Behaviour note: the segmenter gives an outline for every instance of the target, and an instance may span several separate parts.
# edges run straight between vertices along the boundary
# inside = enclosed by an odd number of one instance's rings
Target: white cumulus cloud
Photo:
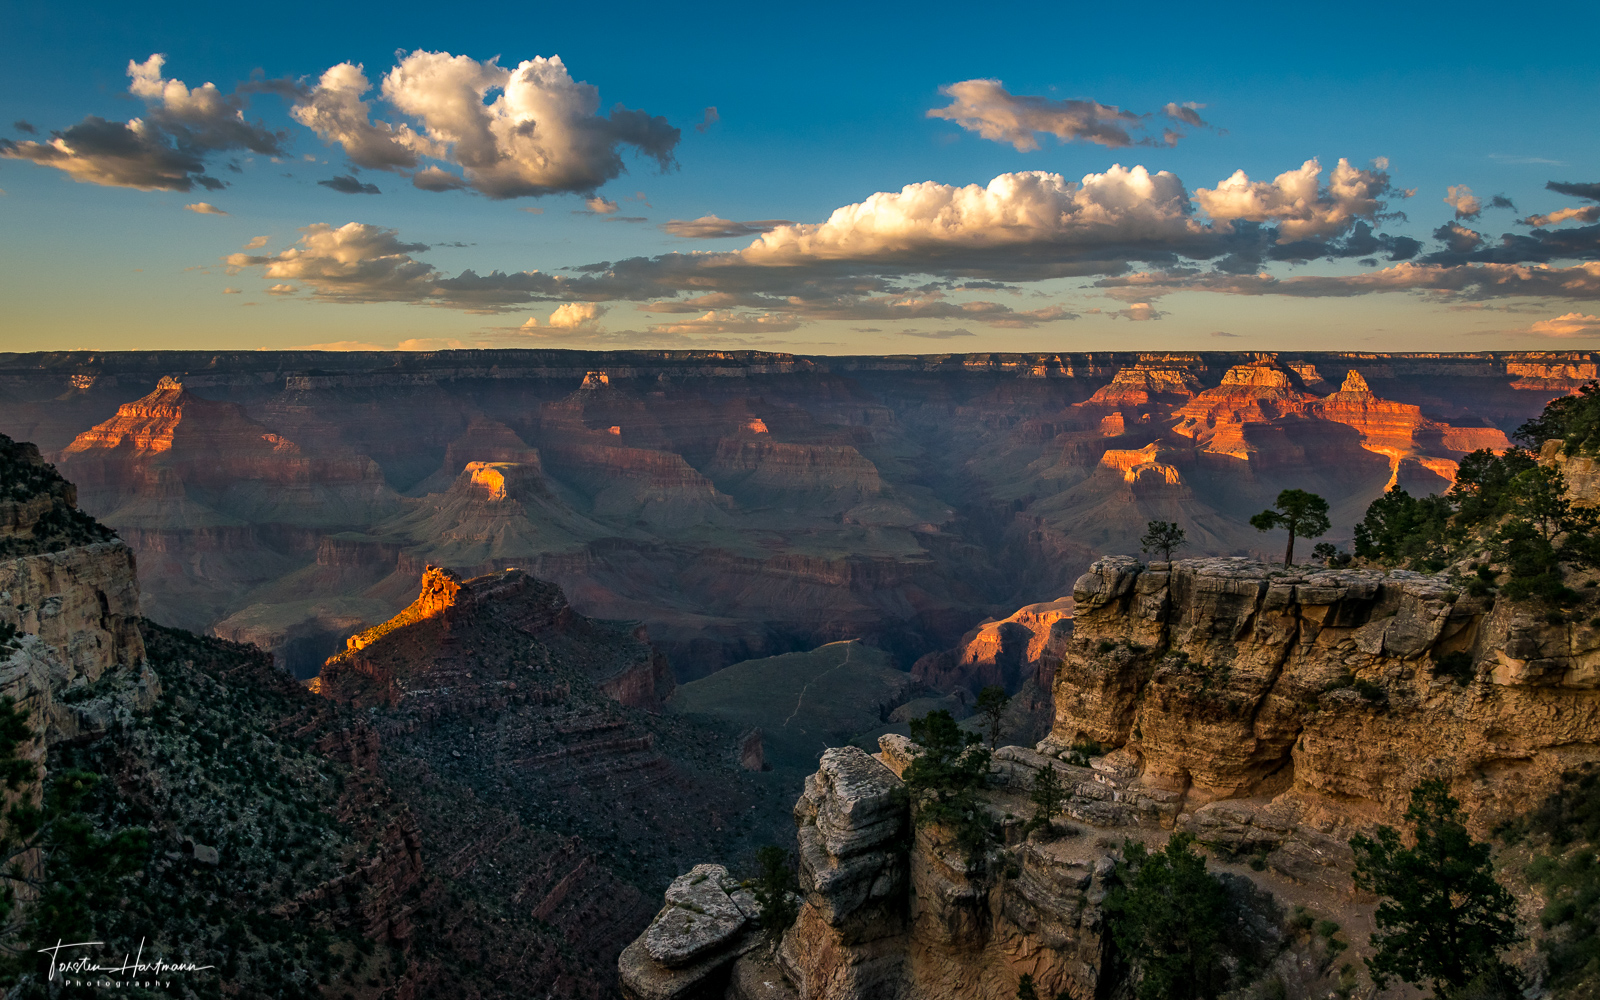
[[[1031,246],[1115,248],[1138,243],[1173,243],[1203,236],[1204,228],[1193,218],[1183,183],[1172,173],[1115,165],[1104,173],[1087,174],[1078,183],[1046,171],[997,175],[988,185],[955,186],[931,182],[908,185],[898,192],[878,192],[861,202],[836,209],[825,223],[781,226],[760,237],[740,255],[750,263],[778,264],[803,260],[889,259],[915,255],[935,259],[942,254],[968,250]]]
[[[1373,170],[1356,169],[1341,157],[1326,188],[1321,185],[1322,166],[1315,157],[1296,170],[1282,173],[1271,181],[1252,182],[1242,168],[1214,189],[1196,189],[1195,202],[1215,221],[1224,223],[1240,220],[1273,223],[1280,229],[1279,243],[1308,238],[1325,238],[1341,234],[1357,219],[1372,219],[1384,208],[1383,196],[1397,193],[1390,187],[1386,161],[1375,161]]]
[[[561,330],[593,330],[597,328],[599,320],[608,309],[603,306],[599,306],[593,303],[563,303],[555,309],[543,325],[549,328]],[[541,325],[537,317],[530,317],[523,325],[522,329],[529,330],[538,329]]]
[[[184,208],[189,211],[199,214],[218,215],[229,215],[227,212],[210,203],[202,201],[185,205]]]

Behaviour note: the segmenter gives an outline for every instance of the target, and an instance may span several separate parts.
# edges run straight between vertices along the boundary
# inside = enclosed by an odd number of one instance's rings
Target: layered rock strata
[[[1220,800],[1277,797],[1274,811],[1328,834],[1377,822],[1399,823],[1411,787],[1424,777],[1444,778],[1484,830],[1530,807],[1558,773],[1578,761],[1600,756],[1600,629],[1576,624],[1550,625],[1526,607],[1466,595],[1445,579],[1405,571],[1281,569],[1243,559],[1204,559],[1146,566],[1126,556],[1098,561],[1075,587],[1075,633],[1055,683],[1056,723],[1042,750],[1058,754],[1084,740],[1121,748],[1137,762],[1136,787],[1179,797],[1184,814]],[[1437,667],[1454,653],[1471,660],[1470,680],[1460,684]]]
[[[756,898],[720,865],[699,865],[673,881],[665,893],[665,904],[645,932],[624,950],[619,960],[619,984],[625,1000],[688,1000],[720,996],[733,960],[755,948],[761,939],[758,929],[759,909]]]
[[[1424,778],[1444,779],[1479,837],[1542,802],[1564,771],[1600,760],[1600,626],[1551,622],[1524,605],[1467,595],[1445,578],[1403,571],[1286,569],[1238,557],[1145,564],[1127,556],[1097,561],[1073,589],[1073,631],[1051,640],[1063,657],[1054,679],[1055,727],[1035,748],[1004,746],[993,753],[989,787],[979,798],[1001,843],[968,855],[940,825],[910,826],[909,804],[895,782],[920,750],[904,736],[883,736],[874,758],[852,747],[827,751],[795,809],[804,905],[776,952],[785,987],[804,1000],[999,1000],[1015,996],[1020,975],[1031,974],[1040,994],[1114,995],[1122,980],[1100,909],[1123,837],[1159,844],[1173,829],[1191,832],[1220,859],[1254,857],[1221,876],[1257,958],[1297,998],[1326,995],[1335,952],[1297,939],[1278,894],[1319,906],[1351,908],[1359,920],[1371,902],[1351,897],[1349,836],[1385,824],[1402,827],[1410,790]],[[1047,768],[1065,793],[1064,816],[1090,833],[1048,825],[1023,838],[1028,793]],[[729,997],[756,995],[739,985],[766,968],[751,955],[735,963]]]
[[[38,740],[33,752],[41,758],[47,744],[103,730],[127,713],[148,707],[160,693],[159,681],[148,668],[143,640],[138,628],[140,596],[133,552],[110,532],[76,507],[76,490],[43,461],[37,448],[0,435],[0,630],[0,694],[12,698],[28,712]]]

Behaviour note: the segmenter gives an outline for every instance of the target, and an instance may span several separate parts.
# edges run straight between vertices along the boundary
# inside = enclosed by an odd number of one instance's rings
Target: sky
[[[572,5],[298,4],[237,8],[0,2],[0,351],[177,349],[740,348],[825,354],[1151,350],[1580,350],[1600,347],[1600,30],[1600,5],[1009,5]]]

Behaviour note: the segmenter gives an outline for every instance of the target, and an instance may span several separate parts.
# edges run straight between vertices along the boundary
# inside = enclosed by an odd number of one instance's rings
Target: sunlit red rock
[[[1258,364],[1230,367],[1219,387],[1201,392],[1175,412],[1174,433],[1193,439],[1205,452],[1243,459],[1250,459],[1260,446],[1246,438],[1245,425],[1269,423],[1284,417],[1305,416],[1308,406],[1316,397],[1302,388],[1298,375],[1271,364]]]

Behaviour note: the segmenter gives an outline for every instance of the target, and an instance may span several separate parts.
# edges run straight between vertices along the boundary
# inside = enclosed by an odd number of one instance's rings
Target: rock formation
[[[240,405],[200,397],[175,379],[164,377],[152,393],[120,407],[116,416],[78,435],[58,456],[62,470],[79,485],[86,509],[118,532],[142,558],[146,577],[144,612],[176,624],[208,629],[221,615],[229,590],[268,582],[302,564],[320,533],[368,524],[397,510],[399,503],[376,464],[365,457],[338,450],[311,454],[247,416]]]
[[[700,865],[673,881],[665,893],[665,904],[642,935],[624,950],[618,962],[621,991],[626,1000],[683,1000],[716,995],[726,982],[728,968],[735,959],[760,944],[758,901],[719,865]]]
[[[1042,641],[1064,656],[1054,676],[1054,729],[1034,748],[1007,746],[995,752],[982,807],[1002,840],[987,852],[968,856],[942,826],[920,824],[908,839],[909,807],[896,779],[920,750],[903,736],[883,736],[875,757],[851,746],[827,751],[795,809],[804,904],[768,967],[755,952],[737,959],[729,978],[732,1000],[761,995],[740,984],[776,973],[800,1000],[1000,1000],[1015,996],[1020,975],[1029,973],[1041,994],[1114,995],[1120,974],[1101,908],[1122,837],[1158,843],[1170,829],[1190,832],[1210,848],[1255,960],[1296,999],[1327,995],[1335,952],[1294,931],[1283,898],[1341,910],[1349,920],[1370,921],[1371,899],[1351,896],[1349,836],[1385,824],[1400,826],[1411,788],[1424,778],[1441,778],[1465,807],[1478,837],[1534,807],[1576,765],[1600,761],[1600,627],[1553,623],[1516,602],[1466,595],[1443,576],[1363,569],[1288,570],[1237,557],[1146,564],[1126,556],[1098,560],[1073,588],[1073,630]],[[1027,793],[1042,769],[1055,770],[1074,829],[1055,827],[1023,837]],[[987,628],[1004,645],[1005,628],[996,622]],[[1358,957],[1367,942],[1352,933]]]
[[[47,745],[101,731],[129,712],[147,708],[160,691],[159,680],[149,671],[138,625],[139,590],[133,554],[127,546],[76,506],[76,489],[43,461],[37,448],[0,435],[0,630],[0,694],[13,699],[28,712],[38,741],[33,753],[41,759]]]
[[[304,676],[353,633],[401,610],[430,561],[468,577],[515,565],[557,582],[585,615],[644,620],[686,681],[736,661],[858,636],[893,651],[902,667],[953,644],[977,622],[1062,593],[1097,555],[1133,548],[1148,519],[1178,521],[1190,534],[1190,554],[1250,554],[1262,541],[1238,513],[1262,509],[1284,487],[1308,488],[1330,498],[1340,545],[1365,506],[1391,484],[1422,493],[1448,488],[1454,462],[1473,448],[1504,446],[1504,435],[1595,366],[1589,353],[1410,355],[1233,352],[937,355],[894,358],[804,358],[746,352],[487,351],[395,354],[278,352],[19,355],[0,360],[0,430],[35,432],[83,483],[83,504],[112,525],[141,557],[145,609],[163,620],[262,643]],[[504,491],[457,484],[470,463],[503,464]]]
[[[665,658],[649,643],[642,628],[632,624],[596,622],[573,612],[560,588],[513,569],[464,581],[450,571],[430,566],[423,572],[421,592],[412,604],[391,620],[348,638],[346,650],[330,658],[313,685],[315,691],[334,700],[364,707],[380,704],[434,713],[456,714],[466,708],[503,707],[511,702],[557,696],[533,665],[550,659],[550,645],[580,650],[586,678],[609,697],[632,707],[658,708],[674,685]],[[534,655],[528,653],[527,640],[533,640]]]

